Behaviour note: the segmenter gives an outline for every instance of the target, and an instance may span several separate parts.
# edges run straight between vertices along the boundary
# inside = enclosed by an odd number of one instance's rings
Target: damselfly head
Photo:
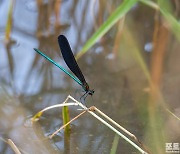
[[[94,90],[90,90],[89,87],[88,83],[86,81],[83,85],[83,87],[87,94],[88,92],[89,95],[93,95],[95,91]]]
[[[89,89],[88,94],[92,96],[93,95],[95,91],[94,90],[90,90]]]

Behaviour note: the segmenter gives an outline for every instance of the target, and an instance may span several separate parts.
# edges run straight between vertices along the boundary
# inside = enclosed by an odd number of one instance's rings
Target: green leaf
[[[70,121],[69,110],[70,109],[66,106],[65,105],[62,109],[63,121],[63,123],[64,125]],[[67,125],[65,128],[65,132],[68,133],[69,133],[70,129],[70,125]]]
[[[78,53],[76,58],[78,59],[79,58],[84,54],[86,53],[88,49],[92,47],[96,42],[98,40],[107,32],[111,29],[113,25],[125,15],[126,15],[127,12],[136,4],[137,0],[124,0],[123,2],[111,15],[99,28],[86,43],[80,52]]]

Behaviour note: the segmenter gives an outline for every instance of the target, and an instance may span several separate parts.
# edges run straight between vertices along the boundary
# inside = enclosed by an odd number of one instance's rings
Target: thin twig
[[[71,105],[75,106],[79,104],[75,103],[64,103],[63,101],[63,104],[58,104],[47,107],[35,114],[31,120],[32,120],[32,122],[40,120],[39,119],[45,111],[55,108],[60,107],[69,106],[73,106]]]
[[[88,107],[86,107],[81,103],[79,102],[69,95],[68,98],[72,99],[74,101],[83,108],[85,109],[92,115],[97,119],[107,126],[108,127],[115,132],[129,143],[141,152],[141,153],[146,154],[148,153],[146,152],[142,149],[129,139],[113,127],[108,123],[94,113],[93,111],[96,110],[103,116],[117,126],[122,130],[132,137],[134,139],[145,149],[141,142],[137,139],[135,135],[131,133],[124,128],[118,124],[113,120],[106,115],[95,107],[95,106],[90,107],[88,111],[87,108]]]
[[[113,120],[106,115],[98,109],[97,108],[93,106],[89,108],[88,108],[78,101],[71,96],[69,95],[63,103],[63,104],[59,105],[61,104],[56,105],[52,107],[52,106],[45,109],[41,110],[41,112],[37,112],[41,114],[42,114],[42,110],[43,112],[50,109],[51,109],[55,107],[59,107],[62,106],[60,105],[65,106],[70,104],[66,102],[69,100],[69,99],[75,102],[74,105],[78,105],[84,109],[86,111],[84,111],[74,118],[64,125],[59,129],[53,133],[50,137],[51,138],[56,134],[62,129],[68,125],[73,121],[80,117],[82,115],[87,112],[89,113],[104,124],[108,127],[113,131],[116,133],[129,143],[142,153],[145,154],[147,154],[147,152],[145,152],[142,148],[137,145],[124,135],[108,123],[100,117],[93,112],[94,111],[96,111],[112,123],[116,126],[122,130],[130,136],[135,140],[145,149],[141,142],[137,139],[135,135],[131,133],[124,128],[118,124]]]
[[[105,125],[110,128],[110,129],[116,133],[125,140],[133,146],[143,154],[147,154],[147,152],[146,152],[141,148],[137,145],[124,135],[116,129],[113,127],[108,123],[98,116],[93,112],[92,111],[88,111],[90,114],[100,121]]]
[[[95,111],[96,111],[108,120],[112,123],[119,128],[124,132],[134,139],[136,140],[136,139],[135,135],[131,133],[123,127],[116,122],[105,114],[101,111],[95,107],[94,106]]]
[[[17,147],[11,139],[8,139],[7,142],[9,144],[16,154],[21,154],[21,153]]]
[[[52,139],[53,136],[54,138],[54,134],[55,135],[64,128],[72,122],[78,118],[82,115],[88,111],[86,110],[82,112],[78,115],[72,119],[67,123],[54,132],[49,138]]]
[[[140,144],[143,149],[144,149],[149,153],[150,153],[148,149],[147,149],[145,145],[143,145],[143,144],[135,135],[131,133],[126,129],[120,125],[116,122],[101,111],[97,108],[94,106],[93,105],[90,109],[94,111],[96,111],[100,114],[105,118],[110,121],[110,122],[116,126],[128,135],[138,143]]]

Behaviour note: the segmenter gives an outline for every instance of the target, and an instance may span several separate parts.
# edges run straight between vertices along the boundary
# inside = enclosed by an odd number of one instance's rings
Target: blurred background
[[[14,153],[10,146],[6,142],[7,139],[11,139],[23,153],[105,153],[103,154],[112,152],[113,142],[115,139],[115,133],[110,130],[88,114],[86,114],[71,125],[71,134],[68,142],[64,137],[64,132],[62,131],[51,140],[46,138],[63,124],[61,109],[54,109],[46,112],[40,120],[34,126],[30,122],[30,118],[40,110],[46,107],[63,102],[69,94],[78,100],[82,94],[81,87],[65,74],[34,51],[33,48],[38,48],[66,69],[68,69],[61,55],[57,41],[58,35],[62,34],[66,36],[77,59],[80,67],[91,88],[95,90],[93,98],[89,96],[86,100],[86,105],[90,106],[94,105],[121,125],[138,137],[151,153],[162,154],[166,152],[166,143],[180,143],[180,123],[179,119],[180,115],[180,42],[180,3],[178,0],[156,1],[132,0],[134,1],[123,0],[115,0],[111,1],[97,0],[85,1],[81,0],[0,0],[0,7],[0,123],[0,153],[5,153],[9,154]],[[115,149],[116,153],[140,153],[120,137],[119,138],[118,143]],[[81,112],[74,107],[70,107],[70,113],[71,119]]]

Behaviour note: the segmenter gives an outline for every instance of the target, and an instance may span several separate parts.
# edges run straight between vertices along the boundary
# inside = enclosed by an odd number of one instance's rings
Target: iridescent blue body
[[[83,89],[84,89],[86,93],[83,96],[87,94],[92,95],[93,95],[94,91],[89,89],[89,86],[84,77],[77,63],[73,54],[70,46],[68,42],[68,41],[64,35],[60,35],[58,38],[58,41],[61,52],[64,59],[64,60],[69,68],[75,75],[75,76],[73,75],[65,69],[50,58],[39,50],[35,48],[34,49],[35,51],[52,63],[59,68],[69,76],[80,85],[81,85]]]

